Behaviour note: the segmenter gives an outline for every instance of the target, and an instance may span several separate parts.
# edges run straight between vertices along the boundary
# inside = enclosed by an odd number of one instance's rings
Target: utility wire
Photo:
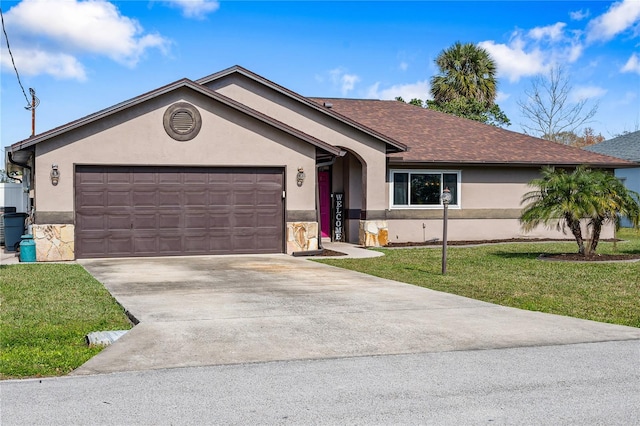
[[[8,36],[6,32],[3,14],[0,7],[0,17],[2,28],[5,38],[7,47],[17,78],[19,84],[28,105],[25,109],[30,110],[35,109],[39,104],[39,99],[35,95],[35,90],[31,88],[29,90],[33,100],[34,100],[34,103],[28,98],[24,88],[21,81],[14,59],[10,46]]]

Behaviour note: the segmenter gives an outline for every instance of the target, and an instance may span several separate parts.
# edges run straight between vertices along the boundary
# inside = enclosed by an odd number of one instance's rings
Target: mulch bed
[[[341,252],[338,252],[333,250],[327,249],[323,249],[323,252],[317,256],[346,256],[346,254]]]
[[[562,253],[560,254],[542,254],[539,258],[543,260],[560,261],[585,262],[600,262],[623,261],[629,261],[640,260],[640,253],[636,254],[597,254],[585,256],[575,253]]]

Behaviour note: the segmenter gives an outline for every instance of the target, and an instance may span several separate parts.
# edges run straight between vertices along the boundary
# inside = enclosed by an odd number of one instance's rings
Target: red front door
[[[321,233],[322,237],[330,237],[331,235],[330,221],[331,213],[330,181],[330,175],[328,171],[318,171],[318,177],[319,193],[320,223]]]

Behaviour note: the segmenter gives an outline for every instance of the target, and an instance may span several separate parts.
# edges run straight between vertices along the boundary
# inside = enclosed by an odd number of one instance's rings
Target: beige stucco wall
[[[518,209],[522,208],[520,203],[523,195],[533,189],[527,185],[532,179],[539,177],[539,168],[497,168],[485,167],[483,168],[470,168],[462,169],[462,208],[479,209],[493,209],[497,208],[508,209]]]
[[[340,147],[356,154],[366,166],[363,172],[363,180],[362,184],[366,197],[366,211],[383,211],[386,207],[386,199],[384,190],[386,179],[386,147],[384,143],[378,140],[317,111],[302,107],[299,102],[282,96],[276,92],[245,78],[237,77],[214,89],[220,93],[268,115],[293,127],[301,129],[306,133],[332,145]]]
[[[537,239],[545,238],[562,239],[574,239],[568,228],[566,234],[556,230],[540,226],[533,230],[525,233],[522,229],[517,219],[449,219],[447,229],[448,239],[452,241],[524,238]],[[436,239],[441,241],[443,236],[443,219],[429,219],[425,220],[388,220],[389,242],[421,242]],[[614,238],[614,225],[606,225],[603,229],[601,239]],[[583,237],[588,238],[587,229],[583,225]]]
[[[160,97],[128,111],[109,117],[78,131],[72,131],[56,139],[36,145],[36,210],[42,212],[72,212],[74,204],[73,180],[74,174],[74,164],[217,166],[268,166],[285,167],[287,197],[286,202],[287,210],[313,210],[315,206],[315,147],[294,137],[202,96],[185,91]],[[197,137],[191,141],[179,142],[168,136],[163,127],[163,115],[167,107],[177,101],[185,101],[197,106],[202,117],[202,128]],[[52,164],[57,164],[60,172],[60,181],[58,186],[51,185],[49,176]],[[296,175],[298,167],[304,167],[306,179],[302,187],[296,186]]]

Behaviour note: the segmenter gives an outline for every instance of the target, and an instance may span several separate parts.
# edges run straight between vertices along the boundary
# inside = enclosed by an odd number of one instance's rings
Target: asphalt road
[[[6,381],[1,383],[1,425],[254,425],[315,425],[430,424],[623,425],[640,424],[640,340],[502,349],[272,362],[129,372],[35,380]]]

